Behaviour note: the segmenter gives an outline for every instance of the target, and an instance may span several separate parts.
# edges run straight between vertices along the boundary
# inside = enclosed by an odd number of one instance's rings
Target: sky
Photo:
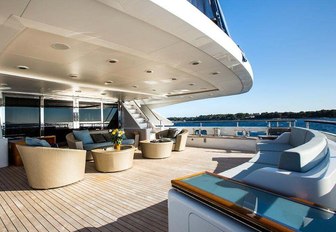
[[[252,89],[247,93],[239,95],[192,101],[155,109],[160,114],[166,117],[173,117],[194,116],[212,114],[244,113],[279,112],[290,111],[294,112],[327,109],[336,109],[336,0],[220,0],[231,37],[243,50],[253,69],[254,81]]]

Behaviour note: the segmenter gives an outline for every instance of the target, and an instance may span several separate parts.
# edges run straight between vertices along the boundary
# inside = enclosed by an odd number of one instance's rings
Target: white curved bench
[[[321,205],[327,208],[336,209],[336,201],[334,201],[336,194],[335,183],[336,185],[336,155],[331,155],[327,139],[322,133],[304,128],[292,128],[292,131],[284,133],[275,140],[260,143],[257,145],[259,152],[248,162],[227,171],[220,173],[221,175],[238,180],[291,197],[301,198]]]

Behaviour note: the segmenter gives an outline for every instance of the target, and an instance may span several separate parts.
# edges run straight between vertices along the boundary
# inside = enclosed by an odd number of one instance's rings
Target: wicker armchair
[[[189,133],[187,129],[182,129],[182,130],[176,137],[172,139],[174,144],[172,150],[175,151],[181,151],[185,150],[187,139]],[[156,133],[156,138],[158,139],[163,138],[167,138],[169,129],[168,129]]]
[[[27,176],[29,185],[35,189],[46,189],[59,187],[71,184],[81,180],[84,178],[86,159],[86,154],[85,150],[79,150],[67,149],[44,147],[36,147],[21,145],[17,145]]]

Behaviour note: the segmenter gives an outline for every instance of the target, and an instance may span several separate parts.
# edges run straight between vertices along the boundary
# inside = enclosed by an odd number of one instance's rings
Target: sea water
[[[194,121],[196,122],[191,121],[181,122],[182,121],[174,122],[174,126],[181,127],[235,127],[237,126],[237,122],[239,123],[239,127],[267,127],[268,125],[267,120],[245,120],[247,121],[241,120],[229,120],[225,121]],[[313,123],[309,123],[309,128],[312,129],[331,133],[336,134],[336,125],[329,124]],[[317,120],[336,121],[336,118],[316,118],[312,119],[288,119],[289,120],[295,120],[295,125],[298,127],[306,127],[306,125],[305,120]],[[290,123],[286,122],[277,122],[271,122],[271,127],[276,127],[277,125],[280,127],[288,127]]]

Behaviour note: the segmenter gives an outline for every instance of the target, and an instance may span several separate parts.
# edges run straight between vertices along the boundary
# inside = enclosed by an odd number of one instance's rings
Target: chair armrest
[[[187,139],[189,133],[190,132],[186,131],[181,134],[177,135],[176,138],[175,149],[173,150],[180,151],[184,150],[186,145]]]
[[[84,150],[83,143],[82,141],[76,140],[74,141],[67,141],[68,145],[69,148],[71,149],[75,149]]]
[[[139,133],[134,133],[134,147],[136,147],[136,149],[139,145],[140,136]]]

